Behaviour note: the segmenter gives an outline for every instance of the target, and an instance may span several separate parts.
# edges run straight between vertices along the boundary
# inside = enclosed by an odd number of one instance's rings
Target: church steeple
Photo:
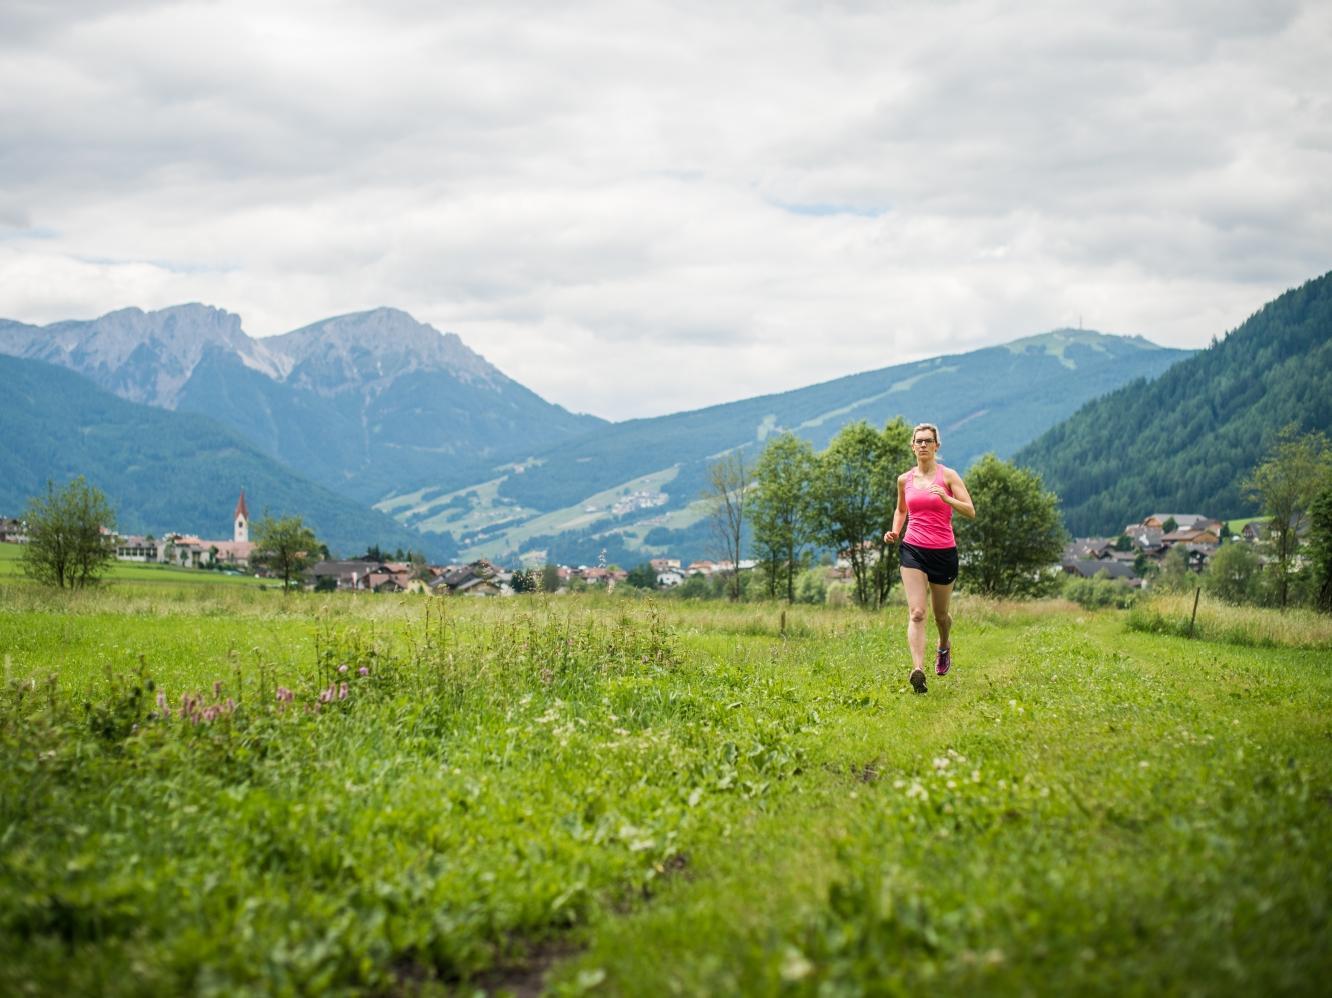
[[[248,542],[248,529],[249,517],[245,499],[244,489],[241,489],[234,515],[234,542]]]

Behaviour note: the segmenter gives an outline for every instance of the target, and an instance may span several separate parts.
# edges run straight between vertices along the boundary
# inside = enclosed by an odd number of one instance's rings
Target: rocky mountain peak
[[[416,371],[444,371],[462,381],[496,386],[506,379],[495,367],[469,348],[454,334],[445,334],[398,309],[385,307],[330,318],[262,342],[275,354],[284,358],[289,370],[284,380],[327,394],[364,387]]]

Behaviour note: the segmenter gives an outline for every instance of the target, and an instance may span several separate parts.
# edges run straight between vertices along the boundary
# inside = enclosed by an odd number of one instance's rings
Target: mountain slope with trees
[[[1205,513],[1225,519],[1255,514],[1256,502],[1244,495],[1243,480],[1266,456],[1284,429],[1332,431],[1332,276],[1330,272],[1274,299],[1221,340],[1150,381],[1140,380],[1093,401],[1019,451],[1013,460],[1040,473],[1046,485],[1060,495],[1066,524],[1074,534],[1111,533],[1145,512],[1164,510]]]
[[[428,537],[290,472],[233,432],[200,415],[172,412],[126,401],[100,389],[81,376],[50,364],[0,355],[0,380],[6,387],[6,404],[0,408],[0,510],[20,516],[30,497],[46,493],[48,479],[60,486],[79,474],[105,494],[116,514],[120,529],[127,533],[177,531],[224,539],[232,536],[231,515],[239,490],[244,487],[256,513],[299,514],[331,549],[351,555],[376,544],[385,549],[410,548],[445,557],[452,553],[450,537]]]

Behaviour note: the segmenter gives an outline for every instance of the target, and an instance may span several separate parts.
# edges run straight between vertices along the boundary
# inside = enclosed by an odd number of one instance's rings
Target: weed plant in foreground
[[[61,596],[0,592],[0,647],[7,668],[0,700],[0,992],[42,994],[536,992],[764,994],[1166,992],[1301,994],[1328,975],[1332,758],[1327,654],[1313,649],[1256,649],[1125,629],[1122,614],[1086,614],[1066,604],[1008,606],[959,600],[956,669],[921,698],[909,694],[900,618],[808,607],[723,606],[573,598],[454,601],[219,592],[215,601],[166,594]]]

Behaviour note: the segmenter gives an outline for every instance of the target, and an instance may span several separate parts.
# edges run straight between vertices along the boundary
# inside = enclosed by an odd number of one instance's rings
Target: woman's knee
[[[913,622],[918,623],[923,622],[926,618],[926,609],[923,607],[909,607],[909,619]]]

